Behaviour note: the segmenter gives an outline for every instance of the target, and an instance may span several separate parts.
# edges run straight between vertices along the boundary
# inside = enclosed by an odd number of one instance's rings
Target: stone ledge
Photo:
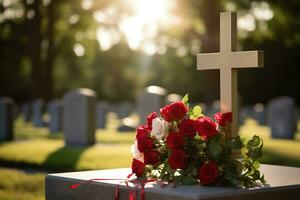
[[[281,199],[298,200],[300,199],[300,168],[278,166],[272,165],[261,165],[261,172],[265,175],[268,185],[261,187],[241,189],[240,188],[218,187],[205,187],[197,185],[193,186],[185,186],[181,185],[174,188],[170,187],[162,188],[156,184],[147,184],[146,189],[146,200],[158,199],[161,200],[209,200],[213,199],[218,200],[252,200],[268,199],[277,200]],[[107,200],[113,199],[116,185],[121,181],[95,181],[83,184],[78,188],[74,190],[67,189],[69,186],[76,183],[95,178],[118,178],[125,179],[130,172],[130,169],[111,169],[109,170],[103,170],[76,172],[49,174],[46,178],[46,200],[72,199]],[[128,199],[128,190],[130,189],[123,184],[120,184],[120,200],[124,199]]]

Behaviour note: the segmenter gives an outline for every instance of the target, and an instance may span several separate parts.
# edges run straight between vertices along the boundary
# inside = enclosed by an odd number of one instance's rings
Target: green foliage
[[[189,95],[187,94],[182,98],[182,102],[188,107],[189,107],[188,101],[189,99]]]

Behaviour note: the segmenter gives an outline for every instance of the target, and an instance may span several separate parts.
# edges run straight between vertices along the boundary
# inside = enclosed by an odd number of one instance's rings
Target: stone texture
[[[105,101],[101,101],[97,103],[96,112],[96,128],[103,129],[107,128],[106,127],[107,117],[107,115],[109,111],[109,103]]]
[[[0,98],[0,141],[9,141],[13,140],[14,136],[14,129],[13,125],[14,121],[14,103],[12,99],[7,97],[2,97],[4,98]]]
[[[41,99],[36,99],[33,103],[33,116],[32,121],[34,125],[34,126],[39,127],[43,127],[45,124],[43,120],[44,108],[45,105],[43,100]]]
[[[49,129],[51,133],[56,133],[62,131],[63,121],[62,119],[63,115],[63,108],[61,100],[54,100],[50,102],[49,102],[47,110],[48,110],[49,118],[50,116],[49,123]]]
[[[272,138],[274,138],[293,139],[295,133],[297,129],[297,116],[296,105],[293,99],[289,97],[283,96],[272,100],[269,102],[267,119],[268,117],[268,124],[271,128],[271,132]]]
[[[147,117],[149,113],[154,112],[159,112],[159,109],[165,105],[165,101],[166,95],[167,93],[165,89],[157,86],[148,86],[137,98],[137,112],[139,116],[140,120],[140,123],[145,123]]]
[[[63,127],[65,139],[65,144],[68,146],[87,146],[95,144],[95,120],[96,98],[96,94],[93,90],[82,88],[72,91],[71,91],[64,96],[64,102],[63,106],[64,108]]]
[[[246,189],[226,187],[205,187],[197,185],[193,186],[184,186],[180,185],[175,188],[169,187],[162,188],[156,184],[146,184],[146,200],[154,200],[158,199],[163,200],[243,200],[280,200],[284,199],[295,200],[299,200],[300,192],[300,168],[287,167],[270,165],[262,165],[261,170],[265,177],[268,183],[266,186]],[[65,173],[55,174],[49,174],[46,178],[46,200],[58,200],[62,199],[66,200],[70,199],[109,200],[113,199],[116,185],[121,181],[96,181],[87,183],[83,183],[80,187],[75,190],[68,189],[69,186],[76,183],[95,178],[118,178],[125,179],[130,172],[130,169],[114,169],[110,170],[103,170]],[[122,183],[120,187],[120,200],[124,199],[128,199],[128,194],[129,188]]]

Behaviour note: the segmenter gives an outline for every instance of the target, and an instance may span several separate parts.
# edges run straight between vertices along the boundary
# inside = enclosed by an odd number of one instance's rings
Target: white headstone
[[[266,124],[266,114],[265,110],[266,110],[264,105],[261,103],[256,103],[253,107],[253,109],[252,118],[257,121],[258,124],[262,125]]]
[[[33,116],[32,121],[34,125],[34,126],[39,127],[43,127],[45,125],[43,120],[44,108],[44,101],[41,99],[36,99],[33,103]]]
[[[140,119],[140,123],[145,123],[147,117],[149,113],[154,112],[159,112],[159,109],[164,106],[165,102],[165,98],[167,93],[165,89],[161,87],[157,86],[148,86],[137,98],[137,111]]]
[[[50,102],[49,101],[48,108],[48,113],[50,118],[49,121],[49,129],[51,133],[56,133],[62,131],[62,126],[63,122],[62,118],[63,113],[63,109],[61,100],[54,100]]]
[[[268,124],[271,128],[271,132],[272,138],[276,138],[293,139],[294,135],[297,130],[297,116],[296,105],[293,99],[292,98],[283,96],[284,97],[279,97],[270,101],[269,103],[268,110]]]
[[[109,103],[105,101],[101,101],[97,103],[96,114],[96,128],[103,129],[107,128],[106,127],[107,117],[107,115],[109,111]]]
[[[14,115],[13,110],[14,104],[12,99],[5,97],[4,97],[0,99],[0,141],[9,141],[13,140],[14,134],[13,124],[14,122]]]
[[[177,101],[181,101],[182,97],[183,98],[181,95],[174,93],[170,93],[172,94],[167,95],[166,100],[166,104],[169,104]]]
[[[82,88],[67,93],[64,97],[64,120],[63,127],[65,139],[65,144],[69,146],[87,146],[95,144],[95,120],[96,98],[96,94],[93,90]]]
[[[21,109],[23,111],[21,111],[23,114],[25,123],[26,122],[30,122],[32,119],[32,105],[29,103],[23,103]]]

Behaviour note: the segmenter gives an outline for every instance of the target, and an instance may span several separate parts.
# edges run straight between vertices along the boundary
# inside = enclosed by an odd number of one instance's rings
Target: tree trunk
[[[48,19],[47,28],[47,33],[48,47],[46,56],[44,64],[45,68],[43,75],[44,75],[44,93],[43,95],[46,101],[48,101],[52,98],[53,94],[53,71],[55,59],[55,58],[54,31],[55,33],[54,27],[56,19],[56,6],[58,1],[51,1],[51,2],[47,8]]]
[[[28,19],[27,29],[28,43],[28,53],[31,64],[31,99],[33,99],[38,98],[42,96],[42,78],[41,49],[42,36],[41,31],[41,21],[42,19],[40,11],[40,7],[41,1],[39,0],[35,0],[32,5],[26,5],[25,1],[24,4],[26,7],[27,12],[29,9],[34,11],[34,16],[32,19]]]

